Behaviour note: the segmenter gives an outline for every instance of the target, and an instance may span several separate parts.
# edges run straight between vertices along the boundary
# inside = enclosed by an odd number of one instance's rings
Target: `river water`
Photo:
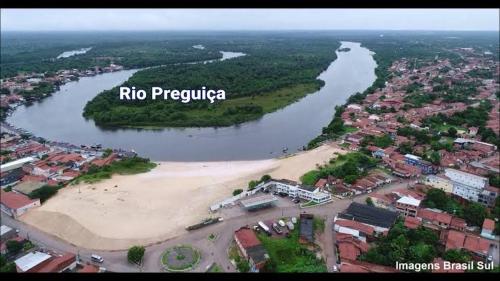
[[[103,147],[133,149],[141,156],[157,161],[211,161],[269,159],[283,155],[283,148],[288,147],[287,153],[295,152],[321,133],[321,129],[331,121],[335,106],[343,104],[350,95],[363,91],[373,83],[376,77],[374,71],[376,64],[372,56],[372,52],[356,43],[342,42],[342,47],[350,48],[350,52],[337,52],[338,57],[318,78],[325,81],[325,86],[316,92],[305,97],[299,101],[273,113],[267,114],[258,120],[244,123],[236,126],[217,128],[168,128],[156,130],[134,129],[103,129],[96,126],[92,120],[85,120],[82,115],[85,104],[101,92],[125,82],[136,70],[128,70],[82,78],[78,81],[67,83],[51,96],[30,106],[20,106],[6,120],[13,125],[27,130],[35,135],[54,141],[69,142],[77,145],[101,143]]]

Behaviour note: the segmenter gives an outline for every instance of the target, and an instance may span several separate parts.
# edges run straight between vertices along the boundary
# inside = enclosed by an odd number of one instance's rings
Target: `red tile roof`
[[[246,249],[261,244],[254,232],[254,231],[246,227],[243,227],[236,231],[235,232],[235,238],[241,243],[242,247]]]
[[[486,218],[483,223],[482,229],[486,229],[487,230],[493,231],[495,227],[495,222],[493,220]]]
[[[336,221],[335,220],[335,224],[341,226],[357,230],[362,232],[368,235],[373,235],[375,230],[372,226],[367,225],[357,221],[351,220],[346,220],[340,219]]]
[[[91,264],[87,264],[82,267],[82,268],[77,271],[79,273],[95,273],[99,272],[99,268],[96,266]]]
[[[11,191],[12,192],[6,192],[2,190],[0,194],[0,199],[1,203],[11,209],[17,209],[23,207],[32,203],[38,201],[38,199],[30,199],[29,197],[22,194]]]
[[[479,253],[485,255],[488,253],[490,245],[489,241],[481,237],[474,235],[466,235],[465,241],[463,247],[468,250],[472,252]]]
[[[315,187],[325,187],[326,183],[327,185],[327,180],[322,178],[323,179],[320,179],[316,182]]]
[[[421,222],[418,218],[407,216],[405,219],[404,224],[407,228],[412,229],[416,229],[420,226]]]
[[[71,264],[76,261],[76,256],[73,254],[68,253],[61,256],[51,257],[53,258],[49,259],[47,263],[43,263],[41,264],[43,265],[34,267],[33,269],[28,271],[29,272],[58,272],[69,266]]]
[[[452,217],[452,216],[446,213],[441,213],[437,212],[427,209],[422,209],[422,208],[418,210],[417,216],[423,219],[429,220],[434,222],[435,221],[443,223],[448,225],[451,223]]]
[[[463,248],[464,243],[465,239],[465,234],[461,232],[453,230],[449,230],[445,236],[446,238],[446,242],[445,244],[446,250],[455,249],[459,249]]]

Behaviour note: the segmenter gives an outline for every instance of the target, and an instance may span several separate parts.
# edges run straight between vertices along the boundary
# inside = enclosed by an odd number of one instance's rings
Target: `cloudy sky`
[[[499,30],[499,9],[342,9],[1,9],[1,31],[8,31],[17,30],[21,31],[84,30],[284,30],[288,29],[297,30],[310,29],[322,30],[326,29],[393,30]]]

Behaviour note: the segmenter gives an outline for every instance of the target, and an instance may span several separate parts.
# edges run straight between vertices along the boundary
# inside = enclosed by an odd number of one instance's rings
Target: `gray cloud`
[[[1,30],[37,31],[102,30],[291,30],[310,29],[314,30],[337,29],[379,30],[383,29],[402,30],[499,30],[499,9],[342,9],[1,9]]]

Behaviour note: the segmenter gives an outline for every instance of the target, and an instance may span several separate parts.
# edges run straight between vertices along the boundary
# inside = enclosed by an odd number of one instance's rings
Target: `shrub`
[[[143,257],[144,257],[145,249],[143,246],[132,246],[128,251],[127,258],[130,263],[141,264]]]

